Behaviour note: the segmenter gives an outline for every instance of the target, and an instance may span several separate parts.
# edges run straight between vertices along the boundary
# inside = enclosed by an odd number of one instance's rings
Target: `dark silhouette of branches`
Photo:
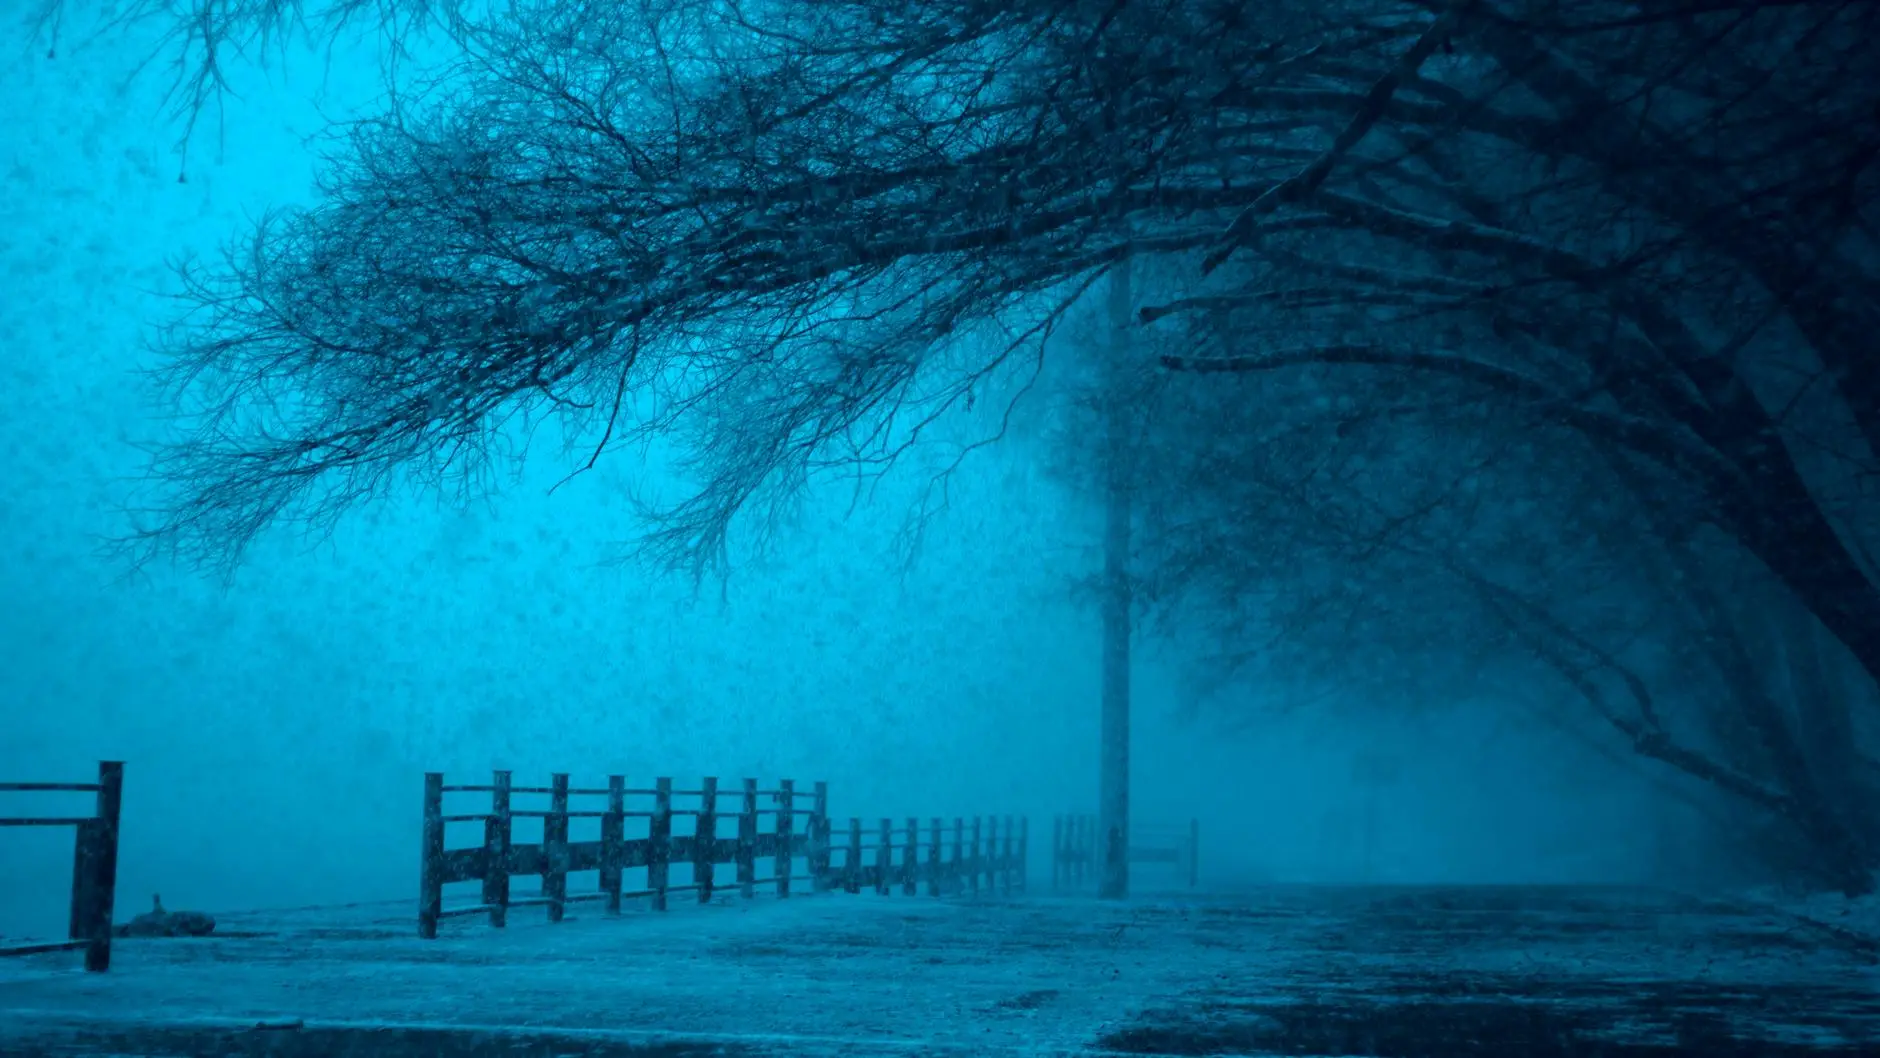
[[[34,39],[45,43],[47,59],[57,59],[65,40],[81,19],[91,15],[97,23],[90,31],[93,42],[127,30],[154,28],[157,39],[139,62],[133,77],[159,65],[168,73],[164,105],[180,129],[178,152],[184,157],[206,111],[221,107],[234,92],[228,76],[231,68],[246,63],[266,63],[270,55],[296,39],[331,42],[353,28],[375,32],[397,54],[402,54],[413,34],[456,26],[473,6],[472,0],[38,0],[28,22]]]
[[[1549,571],[1529,598],[1548,604],[1590,575],[1632,592],[1631,552],[1523,530],[1482,484],[1531,474],[1532,501],[1587,534],[1644,533],[1665,547],[1700,538],[1791,594],[1873,676],[1880,676],[1880,594],[1869,559],[1880,430],[1880,242],[1874,235],[1880,91],[1874,4],[1386,0],[1256,5],[1249,0],[777,0],[759,10],[720,0],[573,0],[449,23],[460,60],[384,117],[347,128],[316,208],[275,217],[214,266],[185,268],[181,312],[165,335],[165,379],[188,419],[153,462],[158,495],[129,550],[227,569],[271,525],[321,528],[403,482],[468,489],[515,454],[504,446],[550,417],[579,442],[571,471],[655,438],[677,449],[689,490],[651,505],[642,555],[695,573],[721,562],[738,523],[754,527],[816,472],[876,475],[1003,371],[1029,371],[1077,297],[1117,262],[1172,276],[1137,315],[1180,391],[1216,394],[1154,469],[1197,493],[1191,521],[1157,525],[1161,596],[1242,600],[1301,563],[1374,572],[1295,588],[1297,608],[1358,622],[1354,597],[1409,581],[1466,601],[1456,620],[1516,627],[1578,674],[1638,669],[1570,607],[1555,626],[1483,587]],[[1805,767],[1706,756],[1684,759],[1653,740],[1657,757],[1771,805],[1811,803]],[[1429,541],[1475,533],[1493,546],[1473,588],[1406,558]],[[1407,467],[1382,454],[1391,431],[1413,423],[1467,459]],[[1662,522],[1629,507],[1577,511],[1621,479],[1674,501]],[[1286,549],[1222,546],[1221,511],[1265,527]],[[1328,400],[1337,419],[1300,422],[1267,414],[1286,400]],[[1804,812],[1823,850],[1837,842],[1816,803]],[[1727,683],[1743,666],[1706,659]]]
[[[509,417],[545,412],[606,420],[617,442],[654,433],[685,438],[698,492],[666,509],[648,544],[663,560],[695,566],[720,552],[734,512],[831,456],[878,464],[1015,349],[995,343],[969,369],[922,375],[931,352],[1015,311],[1052,319],[1065,297],[1126,255],[1182,254],[1211,242],[1223,217],[1265,194],[1292,152],[1249,139],[1237,114],[1197,119],[1202,100],[1239,80],[1299,78],[1330,44],[1352,61],[1392,47],[1404,31],[1300,21],[1288,37],[1237,7],[1024,5],[988,2],[789,5],[759,23],[724,5],[640,7],[594,1],[529,7],[513,19],[460,28],[461,66],[391,117],[353,126],[317,209],[275,218],[213,270],[185,269],[185,314],[167,334],[165,377],[193,415],[193,431],[158,457],[155,476],[169,495],[136,541],[141,554],[170,549],[224,567],[266,526],[288,520],[319,526],[403,476],[433,483],[486,469],[492,436]],[[1115,217],[1150,218],[1124,242]],[[1233,180],[1218,176],[1227,155],[1241,156]],[[1304,216],[1279,229],[1319,226]]]
[[[1576,4],[1570,17],[1555,5],[1512,2],[1424,6],[1431,18],[1454,18],[1453,56],[1421,51],[1422,63],[1364,91],[1355,77],[1292,96],[1333,144],[1352,144],[1328,172],[1321,153],[1298,172],[1316,174],[1275,217],[1316,213],[1338,237],[1240,237],[1258,293],[1310,287],[1311,300],[1233,295],[1146,307],[1144,321],[1225,313],[1239,338],[1226,347],[1174,354],[1170,367],[1213,372],[1317,363],[1382,364],[1471,376],[1494,396],[1538,409],[1668,468],[1709,495],[1708,516],[1765,564],[1876,674],[1880,676],[1880,597],[1865,559],[1880,441],[1880,369],[1864,351],[1880,321],[1880,243],[1873,235],[1880,97],[1874,4]]]

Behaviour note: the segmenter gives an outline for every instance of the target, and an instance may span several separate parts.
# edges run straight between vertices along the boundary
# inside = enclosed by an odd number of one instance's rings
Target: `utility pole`
[[[1098,898],[1122,899],[1128,896],[1131,628],[1132,596],[1128,560],[1131,542],[1131,448],[1124,397],[1130,359],[1131,275],[1127,255],[1111,269],[1109,291],[1110,354],[1104,389],[1106,471],[1102,637],[1101,732],[1098,827],[1102,858],[1098,882]]]

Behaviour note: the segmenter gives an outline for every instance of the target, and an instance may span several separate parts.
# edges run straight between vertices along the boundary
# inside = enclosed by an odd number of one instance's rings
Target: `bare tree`
[[[414,36],[458,24],[472,8],[485,6],[468,0],[132,0],[32,0],[27,25],[34,41],[46,45],[45,60],[57,60],[77,29],[86,43],[120,40],[128,31],[154,29],[157,39],[136,67],[134,78],[158,64],[168,73],[164,106],[178,127],[179,182],[186,179],[188,150],[206,113],[221,111],[235,91],[230,81],[231,70],[245,63],[262,63],[298,39],[332,43],[354,28],[373,32],[387,47],[396,67]]]
[[[1544,0],[1360,0],[1339,4],[782,0],[757,13],[727,1],[575,0],[451,24],[462,61],[382,118],[345,129],[317,208],[274,218],[214,266],[185,268],[184,310],[166,336],[166,374],[189,429],[155,456],[156,501],[130,548],[226,568],[270,525],[323,526],[401,480],[470,486],[506,455],[498,443],[551,416],[588,445],[573,469],[652,436],[678,441],[695,488],[657,511],[647,553],[694,571],[719,563],[738,513],[762,509],[823,466],[877,472],[999,372],[1034,362],[1070,304],[1120,261],[1187,264],[1194,281],[1139,314],[1174,337],[1165,364],[1210,378],[1311,368],[1316,385],[1388,416],[1453,405],[1479,444],[1499,443],[1518,419],[1538,446],[1592,441],[1686,516],[1668,540],[1714,524],[1840,641],[1870,677],[1880,674],[1880,598],[1864,535],[1880,420],[1880,371],[1860,355],[1876,326],[1872,5],[1621,0],[1561,10]],[[1308,464],[1321,435],[1291,445]]]
[[[1437,6],[1454,17],[1453,56],[1424,51],[1422,64],[1361,87],[1324,85],[1293,99],[1323,115],[1332,170],[1302,168],[1295,191],[1241,213],[1210,262],[1241,252],[1263,282],[1145,308],[1144,319],[1229,312],[1234,340],[1168,360],[1171,367],[1203,371],[1282,370],[1304,364],[1367,365],[1449,376],[1619,447],[1661,482],[1707,496],[1706,514],[1786,584],[1873,676],[1880,673],[1880,598],[1868,552],[1878,401],[1859,349],[1876,324],[1875,144],[1874,8],[1861,3],[1577,5],[1569,17],[1548,3]],[[1353,237],[1308,239],[1268,230],[1270,220],[1336,219]],[[1407,306],[1357,314],[1386,291]]]
[[[1822,701],[1791,692],[1758,618],[1778,596],[1798,615],[1806,612],[1728,536],[1703,530],[1704,496],[1615,466],[1598,444],[1516,402],[1488,398],[1455,379],[1372,368],[1323,367],[1240,377],[1230,386],[1202,380],[1162,388],[1137,458],[1151,469],[1137,484],[1146,518],[1138,560],[1152,617],[1193,651],[1203,669],[1224,676],[1239,672],[1287,702],[1341,699],[1361,710],[1438,709],[1459,698],[1535,699],[1533,688],[1552,685],[1580,700],[1578,733],[1688,780],[1675,794],[1707,787],[1711,801],[1769,820],[1796,854],[1784,869],[1852,892],[1870,887],[1876,848],[1863,821],[1873,801],[1858,787],[1834,780],[1834,766],[1805,739],[1815,712],[1851,704],[1843,693]],[[1748,595],[1760,604],[1741,613],[1727,601]]]
[[[134,545],[225,567],[269,524],[320,525],[400,479],[465,482],[488,468],[496,429],[516,417],[549,414],[601,434],[591,456],[651,432],[685,439],[698,491],[665,511],[647,546],[660,559],[696,567],[717,561],[735,512],[829,460],[877,467],[1055,322],[1064,306],[1124,255],[1191,251],[1218,238],[1220,218],[1273,185],[1247,168],[1221,180],[1222,144],[1260,164],[1243,120],[1196,119],[1207,98],[1239,78],[1298,79],[1330,49],[1354,63],[1396,48],[1402,29],[1247,19],[1238,6],[1077,7],[980,2],[787,4],[755,24],[730,4],[656,7],[589,1],[522,6],[512,20],[460,28],[463,64],[396,114],[349,128],[317,208],[272,219],[213,268],[185,267],[185,312],[167,335],[165,378],[193,418],[190,434],[159,453],[153,470],[162,494]],[[973,363],[922,373],[937,346],[1007,330]],[[1125,244],[1116,217],[1152,218]],[[1298,152],[1279,150],[1265,167],[1277,175]]]

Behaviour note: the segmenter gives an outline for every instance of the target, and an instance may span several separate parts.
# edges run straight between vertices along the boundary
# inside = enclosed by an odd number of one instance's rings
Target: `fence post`
[[[892,873],[893,833],[892,820],[883,817],[880,821],[880,832],[879,843],[876,850],[876,865],[875,892],[880,895],[888,895],[891,889]]]
[[[985,877],[985,887],[988,897],[997,892],[997,875],[999,868],[998,854],[999,842],[998,816],[987,816],[986,821],[986,833],[983,857],[981,861],[982,871]]]
[[[808,852],[812,893],[825,892],[829,887],[831,831],[828,810],[827,781],[815,781],[814,786],[812,807],[808,824],[809,848]]]
[[[492,927],[499,928],[506,926],[506,912],[510,895],[509,875],[512,832],[511,799],[512,772],[501,769],[493,771],[491,815],[486,821],[483,887],[483,902],[487,906]]]
[[[982,817],[975,816],[972,821],[971,836],[971,850],[968,860],[968,872],[970,876],[970,891],[972,896],[976,898],[980,891],[982,824]]]
[[[618,915],[621,911],[624,867],[625,797],[625,775],[610,775],[608,779],[607,810],[601,821],[601,841],[600,886],[607,897],[606,910],[609,915]]]
[[[943,865],[943,820],[939,817],[934,817],[930,820],[929,853],[926,866],[928,896],[938,898],[941,894],[941,872]]]
[[[543,891],[548,901],[547,910],[548,920],[552,923],[561,922],[565,915],[568,858],[569,806],[569,776],[565,773],[552,773],[551,778],[551,801],[549,813],[544,819],[543,853],[544,857]]]
[[[671,856],[671,840],[672,780],[668,777],[658,777],[655,784],[655,803],[649,826],[649,853],[648,878],[652,896],[653,911],[667,911],[667,891],[669,884],[669,867]]]
[[[791,894],[791,877],[793,873],[794,843],[794,780],[782,779],[779,783],[779,806],[776,818],[776,851],[774,864],[777,886],[777,894],[780,899],[787,899]]]
[[[1018,888],[1021,893],[1028,893],[1029,889],[1028,880],[1029,876],[1028,867],[1028,817],[1021,816],[1018,821],[1019,828],[1018,835],[1017,865],[1018,877]]]
[[[1000,855],[1001,871],[1001,891],[1003,896],[1009,897],[1013,894],[1014,854],[1013,827],[1013,816],[1007,815],[1004,819],[1003,827],[1001,831],[1001,851]]]
[[[861,852],[861,821],[859,817],[851,817],[850,821],[848,850],[845,858],[844,891],[851,893],[859,892],[862,872],[860,862]]]
[[[709,903],[712,897],[715,874],[716,830],[717,816],[717,777],[705,777],[702,781],[700,810],[696,820],[693,844],[693,873],[699,903]]]
[[[920,844],[919,840],[918,819],[910,816],[906,821],[906,840],[903,852],[902,877],[902,890],[904,895],[911,896],[918,895],[918,873]]]
[[[99,765],[95,817],[89,826],[81,826],[77,844],[87,849],[86,893],[88,940],[84,964],[86,972],[106,972],[110,967],[124,764],[120,761],[101,761]]]
[[[745,777],[742,781],[740,809],[738,823],[736,870],[741,896],[745,899],[754,899],[755,861],[755,851],[758,825],[757,808],[757,779]]]
[[[445,838],[442,818],[443,774],[436,772],[427,772],[424,777],[422,817],[422,835],[418,932],[421,939],[435,939],[438,934],[442,900],[442,873]]]
[[[1196,887],[1198,883],[1198,841],[1199,823],[1198,818],[1191,818],[1188,842],[1188,849],[1189,887]]]
[[[950,880],[957,884],[960,890],[964,889],[965,880],[964,873],[965,869],[964,852],[964,824],[963,817],[956,817],[954,823],[954,842]]]

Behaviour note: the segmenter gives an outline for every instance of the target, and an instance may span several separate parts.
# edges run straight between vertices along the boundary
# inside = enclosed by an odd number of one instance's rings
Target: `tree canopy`
[[[1880,676],[1880,579],[1871,552],[1880,415],[1880,217],[1880,6],[1858,0],[1359,0],[1294,4],[1228,0],[772,0],[760,10],[725,0],[521,0],[440,18],[458,57],[380,117],[348,126],[313,208],[273,216],[219,260],[182,269],[184,310],[164,333],[165,377],[190,427],[153,460],[158,497],[130,548],[227,569],[270,526],[324,526],[398,481],[474,485],[518,424],[555,419],[588,443],[571,470],[649,436],[677,442],[693,488],[654,513],[648,554],[694,571],[720,561],[733,525],[828,465],[879,469],[1005,370],[1028,370],[1081,296],[1122,261],[1169,280],[1146,286],[1133,323],[1190,402],[1170,462],[1202,527],[1168,527],[1163,572],[1236,600],[1270,575],[1274,551],[1227,522],[1280,496],[1282,553],[1338,559],[1393,541],[1391,578],[1441,574],[1536,651],[1565,650],[1562,672],[1628,681],[1620,657],[1508,591],[1524,549],[1657,570],[1659,592],[1714,632],[1750,584],[1763,584],[1824,630],[1868,680]],[[1781,712],[1746,704],[1763,737],[1770,797],[1807,800],[1808,769],[1780,747]],[[1469,489],[1533,494],[1496,518],[1467,520]],[[1412,422],[1442,458],[1404,461],[1386,424]],[[1492,560],[1425,545],[1464,533],[1493,536]],[[1323,400],[1336,414],[1302,422],[1273,414],[1274,401]],[[245,25],[278,25],[289,0],[257,0]],[[1664,756],[1669,736],[1635,714],[1638,743]]]

